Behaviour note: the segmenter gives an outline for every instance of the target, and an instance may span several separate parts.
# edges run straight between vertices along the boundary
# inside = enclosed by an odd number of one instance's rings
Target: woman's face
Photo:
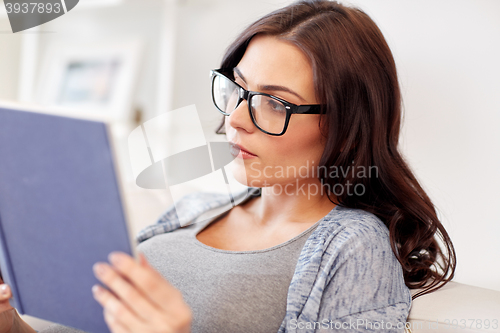
[[[319,123],[320,115],[312,115],[292,114],[286,133],[281,136],[273,136],[260,131],[253,123],[249,114],[247,101],[243,101],[225,120],[225,127],[228,141],[237,144],[255,156],[240,153],[233,164],[233,175],[240,183],[253,187],[266,187],[272,185],[286,186],[287,184],[301,182],[307,178],[307,182],[314,181],[317,177],[316,172],[312,175],[313,167],[316,168],[323,152],[325,143],[319,129]],[[258,35],[251,40],[245,53],[234,72],[235,81],[247,90],[267,93],[281,98],[287,101],[298,105],[307,104],[319,104],[314,91],[312,68],[308,60],[299,48],[290,43],[271,36]]]

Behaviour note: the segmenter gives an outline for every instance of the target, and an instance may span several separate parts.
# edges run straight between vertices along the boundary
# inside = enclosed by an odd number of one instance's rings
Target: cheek
[[[294,165],[306,165],[308,161],[310,166],[313,161],[316,165],[318,163],[324,149],[324,145],[320,142],[319,138],[315,136],[306,135],[298,138],[295,138],[286,144],[286,148],[282,149],[281,158],[289,164]]]
[[[312,170],[313,166],[318,166],[325,147],[325,143],[321,136],[317,123],[308,124],[306,123],[300,125],[296,122],[297,126],[290,126],[290,132],[287,131],[283,137],[278,139],[268,146],[269,149],[266,155],[267,159],[263,161],[265,165],[279,166],[285,169],[290,168],[289,170],[298,170],[302,167],[307,167]],[[293,174],[286,178],[293,178]]]
[[[283,144],[287,146],[285,151],[288,151],[287,160],[293,160],[297,163],[301,164],[305,164],[306,160],[318,162],[323,152],[325,144],[320,132],[317,121],[309,115],[294,115],[295,118],[290,120],[289,128],[283,137],[284,141]]]

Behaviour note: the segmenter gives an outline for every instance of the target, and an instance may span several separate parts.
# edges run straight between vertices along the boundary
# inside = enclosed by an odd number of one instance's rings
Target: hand
[[[122,252],[112,252],[109,257],[112,267],[106,263],[95,263],[94,272],[97,278],[110,289],[109,291],[96,284],[92,289],[95,298],[103,307],[105,320],[112,333],[185,333],[190,332],[192,317],[191,308],[184,302],[181,292],[175,288],[154,269],[149,264],[143,254],[139,252],[139,264],[130,256]]]

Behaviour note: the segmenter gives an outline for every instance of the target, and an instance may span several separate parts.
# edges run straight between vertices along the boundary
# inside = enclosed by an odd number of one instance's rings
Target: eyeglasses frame
[[[212,99],[215,106],[223,115],[228,116],[230,115],[219,108],[215,100],[214,87],[214,82],[217,75],[221,75],[232,82],[239,88],[238,95],[238,101],[235,108],[236,109],[244,99],[247,101],[249,114],[254,125],[260,130],[268,135],[279,136],[283,135],[286,131],[292,114],[321,114],[321,104],[301,105],[296,105],[276,96],[260,92],[249,91],[243,88],[230,77],[232,70],[217,69],[210,71],[212,88]],[[269,97],[280,102],[285,106],[286,114],[285,124],[281,133],[271,133],[261,128],[257,123],[252,113],[249,99],[257,95],[261,95]]]

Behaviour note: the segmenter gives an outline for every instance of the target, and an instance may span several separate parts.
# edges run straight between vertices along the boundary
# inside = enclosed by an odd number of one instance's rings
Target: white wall
[[[10,25],[7,19],[3,19],[0,15],[0,99],[7,100],[12,100],[16,98],[17,94],[18,75],[19,65],[19,56],[20,46],[22,42],[22,36],[12,34]],[[1,7],[4,3],[0,3]]]
[[[406,114],[402,138],[403,151],[437,208],[440,217],[451,236],[457,250],[457,281],[500,290],[500,269],[497,264],[500,260],[500,213],[497,208],[500,184],[500,83],[500,2],[493,0],[388,1],[359,0],[353,1],[371,15],[381,27],[394,51],[401,78]]]
[[[436,206],[440,218],[450,234],[456,248],[458,265],[455,281],[500,290],[500,269],[497,264],[500,260],[500,213],[497,208],[500,184],[500,66],[500,0],[449,0],[431,1],[373,0],[350,1],[364,10],[378,23],[394,53],[400,76],[405,106],[405,113],[401,141],[402,152]],[[211,133],[220,119],[210,99],[208,71],[218,66],[224,50],[240,30],[262,14],[290,1],[245,1],[241,0],[197,1],[181,2],[175,79],[176,85],[174,104],[176,108],[195,103],[203,117],[206,135],[216,137]]]

